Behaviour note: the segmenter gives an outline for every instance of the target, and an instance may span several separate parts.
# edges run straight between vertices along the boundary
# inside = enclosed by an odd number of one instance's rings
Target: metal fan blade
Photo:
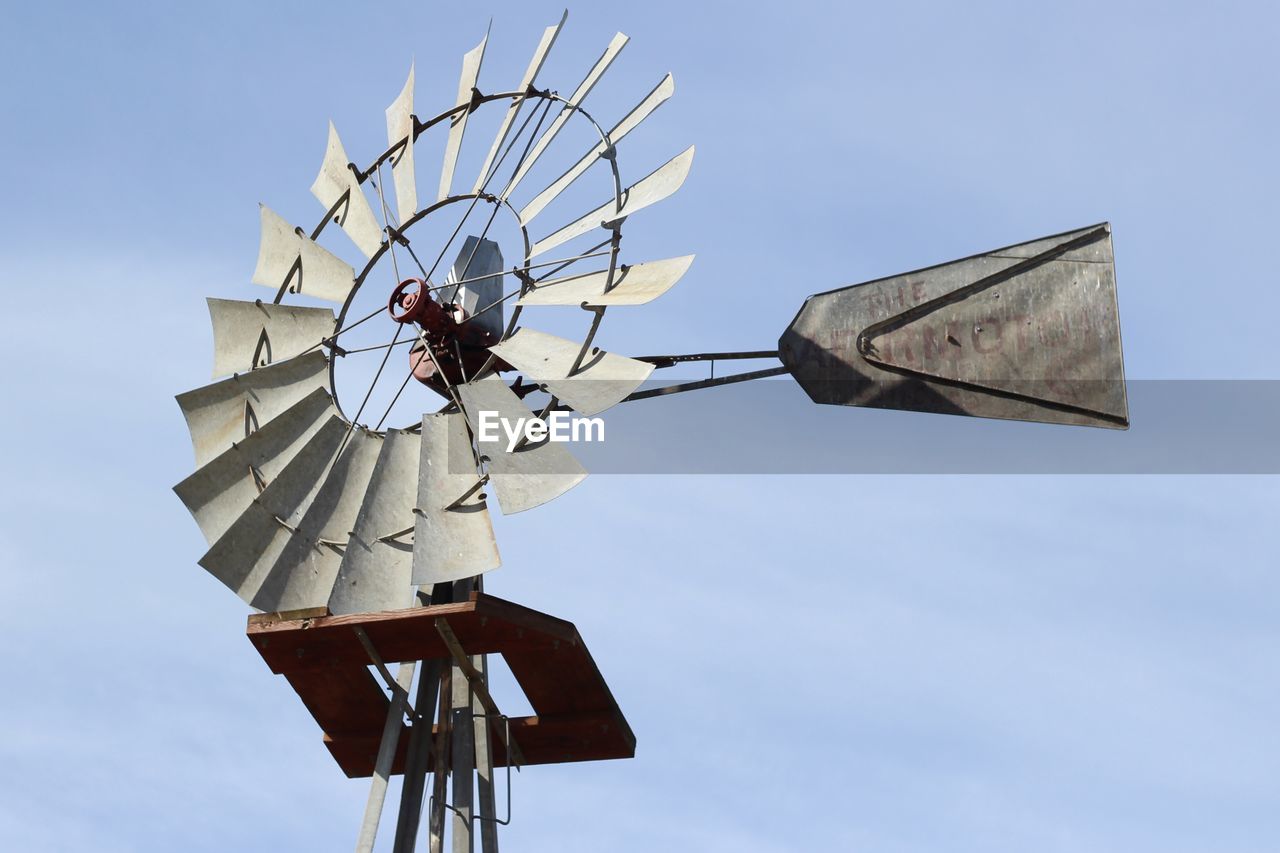
[[[508,135],[515,118],[526,98],[523,94],[513,100],[504,116],[489,152],[472,189],[473,193],[479,193],[489,180],[489,174]],[[560,21],[556,24],[546,28],[516,91],[527,93],[546,60],[548,54],[568,17],[568,11],[565,10]]]
[[[587,472],[561,444],[548,439],[526,443],[513,451],[507,451],[508,441],[500,424],[504,423],[512,427],[532,416],[532,412],[499,377],[491,376],[459,386],[458,391],[470,422],[477,431],[477,443],[481,455],[489,460],[488,472],[503,514],[512,514],[536,507],[561,495],[585,479]]]
[[[391,160],[399,223],[404,223],[413,216],[417,209],[417,193],[413,151],[414,120],[413,115],[414,66],[411,65],[407,80],[399,96],[385,111],[389,147],[403,142],[403,147]]]
[[[475,318],[467,321],[474,327],[489,332],[499,339],[504,331],[502,256],[499,245],[490,240],[468,235],[447,278],[448,282],[465,282],[464,284],[443,288],[439,294],[443,302],[461,305],[468,316]]]
[[[232,445],[275,418],[316,389],[327,387],[327,360],[321,352],[313,352],[177,395],[176,399],[187,422],[193,445],[196,467],[203,466]]]
[[[461,414],[428,414],[423,418],[418,494],[413,549],[412,579],[414,584],[431,584],[456,580],[480,574],[499,567],[501,563],[480,481],[477,472],[465,420]]]
[[[445,150],[437,200],[442,201],[450,195],[453,177],[467,122],[471,109],[467,107],[452,117]],[[457,101],[458,106],[471,103],[480,71],[489,33],[486,30],[486,35],[476,47],[464,55],[459,83]]]
[[[614,201],[610,201],[533,245],[529,257],[536,256],[604,224],[615,222],[668,197],[678,190],[688,176],[696,146],[691,146],[683,152],[623,192],[621,209],[616,209]]]
[[[413,589],[411,578],[414,545],[413,530],[415,522],[421,437],[413,431],[391,429],[387,431],[353,525],[328,604],[331,612],[337,614],[373,612],[411,607]]]
[[[208,298],[214,344],[213,377],[248,371],[291,358],[311,349],[334,332],[336,323],[332,309],[299,307],[265,303],[260,300],[243,301]]]
[[[324,389],[318,389],[242,441],[235,444],[175,486],[174,490],[193,516],[208,542],[213,543],[220,538],[251,502],[259,496],[260,483],[269,484],[320,428],[336,411],[332,399]]]
[[[549,186],[543,190],[518,213],[521,223],[526,226],[552,201],[606,153],[608,146],[602,140]],[[615,146],[674,93],[674,83],[672,75],[668,74],[648,95],[609,132],[609,144]]]
[[[330,121],[328,140],[324,160],[311,189],[312,193],[328,211],[338,205],[335,220],[366,257],[372,257],[380,248],[382,241],[382,230],[357,179],[334,125]]]
[[[522,328],[490,350],[582,415],[594,415],[620,402],[639,387],[654,370],[654,365],[591,348],[575,373],[572,368],[582,349],[581,344],[535,330]]]
[[[306,506],[294,534],[267,573],[251,603],[253,607],[270,612],[327,606],[333,591],[350,533],[353,529],[383,444],[380,436],[360,429],[353,430],[310,505]]]
[[[201,565],[248,603],[253,603],[269,571],[287,548],[303,516],[314,500],[347,432],[347,423],[335,414],[328,419],[289,463],[245,509],[199,561]]]
[[[256,267],[251,280],[255,283],[267,286],[279,293],[286,290],[340,303],[344,303],[354,285],[354,271],[352,267],[314,242],[265,205],[260,205],[261,231],[259,254]]]
[[[694,259],[693,255],[623,266],[615,272],[614,286],[607,291],[608,270],[604,270],[542,281],[517,300],[517,305],[574,305],[603,306],[644,304],[665,293],[685,274]]]
[[[502,199],[507,199],[537,160],[555,138],[573,113],[598,82],[629,41],[629,37],[622,33],[617,33],[604,52],[571,96],[548,128],[533,146],[501,194]]]

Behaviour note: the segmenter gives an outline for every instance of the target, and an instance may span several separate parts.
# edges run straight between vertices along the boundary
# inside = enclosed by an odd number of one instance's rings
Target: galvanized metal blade
[[[522,224],[526,226],[548,205],[591,166],[607,153],[610,147],[617,144],[674,93],[674,83],[672,75],[668,74],[650,93],[608,133],[608,144],[603,140],[595,145],[572,166],[521,209],[518,215]]]
[[[329,609],[335,614],[362,613],[405,608],[412,605],[413,591],[411,576],[421,437],[415,432],[393,429],[386,432],[366,490],[342,557],[337,579],[328,602]]]
[[[327,358],[317,351],[271,365],[178,395],[176,399],[189,427],[197,468],[205,465],[225,450],[275,418],[317,389],[328,388]]]
[[[461,305],[469,318],[468,323],[473,327],[490,333],[496,338],[500,338],[505,328],[503,320],[503,258],[498,243],[468,235],[446,279],[447,283],[465,282],[463,284],[442,288],[439,295],[443,302]]]
[[[505,340],[489,349],[498,356],[582,415],[595,415],[620,402],[639,387],[654,370],[654,365],[591,348],[575,372],[574,367],[582,350],[582,344],[531,329],[520,328]]]
[[[622,219],[666,198],[676,192],[688,176],[696,146],[691,146],[683,152],[623,192],[621,209],[617,208],[615,201],[610,201],[534,244],[530,253],[533,257],[594,229]]]
[[[403,223],[412,217],[417,210],[417,192],[414,162],[414,131],[413,102],[415,69],[412,63],[407,80],[399,96],[385,111],[389,146],[401,145],[400,149],[392,156],[391,161],[398,217],[399,222]]]
[[[266,286],[279,293],[283,291],[343,303],[354,286],[354,271],[352,267],[314,242],[265,205],[260,205],[261,233],[257,264],[251,280],[255,283]]]
[[[450,195],[455,170],[468,118],[472,108],[472,101],[481,67],[489,34],[487,30],[484,38],[476,47],[464,55],[458,89],[456,104],[460,107],[468,105],[465,109],[461,109],[451,118],[442,166],[437,201],[442,201]]]
[[[542,281],[518,299],[517,305],[611,306],[644,304],[657,298],[676,284],[689,268],[695,256],[688,256],[621,266],[614,273],[614,287],[607,289],[609,272],[604,270]]]
[[[310,504],[304,508],[300,521],[280,555],[271,566],[251,602],[253,607],[270,612],[328,606],[345,552],[349,545],[348,538],[353,529],[383,443],[382,437],[358,428],[352,432]]]
[[[560,442],[552,442],[549,437],[514,445],[506,429],[517,430],[534,415],[500,378],[492,375],[460,386],[458,390],[470,423],[476,431],[476,445],[481,456],[488,460],[489,477],[503,514],[511,514],[527,510],[553,500],[585,479],[587,472]]]
[[[512,125],[526,97],[522,95],[514,98],[503,118],[491,147],[472,189],[472,193],[478,193],[485,186],[502,146],[506,141]],[[516,91],[526,94],[533,84],[545,61],[568,16],[569,11],[565,10],[559,22],[545,29]]]
[[[1102,224],[810,297],[779,342],[780,359],[815,402],[1095,426],[1127,428],[1128,418],[1110,228]]]
[[[335,220],[367,258],[372,257],[380,248],[382,241],[382,230],[354,172],[334,125],[330,122],[325,158],[310,191],[328,211],[337,206]]]
[[[198,562],[246,602],[252,604],[271,568],[291,542],[305,512],[315,498],[347,432],[347,424],[336,414],[326,421],[289,463],[248,506]]]
[[[214,345],[213,377],[248,371],[291,358],[312,349],[335,331],[336,321],[332,309],[300,307],[266,303],[260,300],[244,301],[208,298]]]
[[[574,112],[598,82],[629,41],[629,37],[622,33],[617,33],[604,52],[583,80],[568,99],[552,123],[533,146],[501,194],[501,198],[507,199],[542,154],[556,137]]]
[[[337,412],[332,399],[324,389],[317,389],[283,413],[200,468],[174,487],[174,491],[190,511],[208,542],[212,543],[222,536],[240,514],[298,453],[327,420]]]
[[[478,575],[499,567],[501,563],[474,458],[465,418],[460,413],[426,415],[423,420],[417,503],[413,545],[412,581],[419,585],[447,582]]]

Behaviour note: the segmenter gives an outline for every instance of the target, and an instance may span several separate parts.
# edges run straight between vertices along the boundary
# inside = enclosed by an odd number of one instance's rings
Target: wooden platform
[[[371,661],[354,630],[362,627],[385,664],[414,660],[449,659],[450,655],[436,627],[436,619],[444,617],[467,654],[501,654],[525,694],[536,716],[510,718],[510,729],[527,765],[634,757],[635,737],[573,624],[482,593],[473,593],[470,601],[371,614],[328,616],[324,610],[250,616],[246,634],[275,674],[284,675],[322,729],[326,746],[348,777],[371,776],[389,704],[385,688],[368,669]],[[406,725],[393,772],[401,773],[408,740]],[[495,765],[504,766],[508,760],[500,739],[493,739]]]

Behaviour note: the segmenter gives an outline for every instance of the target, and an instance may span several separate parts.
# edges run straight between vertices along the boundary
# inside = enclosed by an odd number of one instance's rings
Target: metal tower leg
[[[372,853],[382,813],[392,765],[396,754],[403,719],[407,703],[408,691],[412,684],[417,662],[406,662],[399,666],[395,682],[399,689],[393,691],[383,731],[363,820],[356,846],[356,853]]]
[[[436,714],[437,698],[443,666],[441,662],[433,660],[424,663],[420,676],[414,706],[417,713],[414,719],[407,753],[393,853],[414,853],[419,827],[424,796],[426,776],[431,771],[432,749],[432,725]]]
[[[429,818],[429,853],[443,853],[444,845],[448,766],[450,746],[452,695],[452,674],[450,669],[444,669],[441,678],[438,727],[433,747],[433,763],[432,806]]]
[[[432,806],[429,818],[429,853],[444,853],[446,811],[452,811],[450,853],[474,853],[477,804],[482,853],[498,853],[494,766],[490,727],[499,718],[487,691],[488,677],[487,655],[466,655],[443,619],[436,624],[454,656],[452,666],[440,661],[402,663],[394,680],[361,628],[356,632],[392,692],[356,853],[372,853],[406,711],[411,717],[410,739],[406,753],[393,853],[414,853],[427,774],[432,773]],[[469,593],[469,582],[461,582],[451,591],[440,590],[449,601]],[[418,664],[423,663],[413,706],[409,705],[409,693]],[[452,804],[445,802],[452,777]],[[507,744],[508,752],[518,754],[514,744]],[[438,725],[433,738],[433,716]]]
[[[479,696],[472,696],[472,707],[473,712],[477,783],[479,806],[481,845],[482,853],[498,853],[498,829],[493,775],[494,769],[489,727],[498,721],[488,715]],[[487,655],[478,655],[471,658],[473,664],[479,672],[487,689]]]
[[[451,766],[453,811],[451,848],[453,853],[473,853],[472,823],[474,794],[475,744],[471,686],[466,674],[457,666],[451,668],[452,682],[452,745]]]

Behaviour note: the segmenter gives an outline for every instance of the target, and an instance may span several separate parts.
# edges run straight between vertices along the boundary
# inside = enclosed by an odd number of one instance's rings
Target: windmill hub
[[[393,320],[399,323],[420,325],[428,335],[434,334],[439,335],[452,332],[462,320],[464,313],[458,305],[445,305],[433,299],[430,294],[430,283],[422,279],[410,278],[399,283],[394,290],[388,304],[388,310]]]
[[[446,395],[448,386],[466,382],[467,377],[477,375],[491,358],[489,348],[499,341],[491,330],[471,321],[471,315],[461,304],[433,299],[430,281],[409,277],[394,288],[388,303],[388,311],[394,322],[421,329],[419,340],[411,349],[409,356],[410,369],[416,380]],[[493,369],[497,371],[511,370],[510,366],[494,357]]]

